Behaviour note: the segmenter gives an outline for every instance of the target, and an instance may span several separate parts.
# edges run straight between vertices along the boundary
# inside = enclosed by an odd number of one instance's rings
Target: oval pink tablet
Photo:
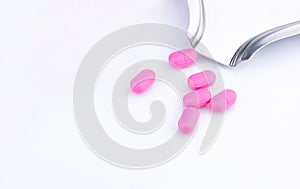
[[[131,80],[130,85],[133,92],[138,93],[142,93],[151,87],[155,80],[156,76],[155,72],[151,70],[147,69],[145,70],[144,70],[139,73]]]
[[[177,68],[184,68],[189,66],[193,64],[196,62],[198,54],[197,53],[194,49],[185,49],[183,50],[177,51],[173,53],[169,56],[169,64],[174,67]]]
[[[235,92],[231,90],[227,89],[228,90],[225,90],[213,97],[210,102],[210,108],[215,112],[223,112],[232,106],[236,101],[237,96]]]
[[[190,107],[189,107],[185,109],[184,110],[178,122],[178,127],[179,131],[183,133],[184,134],[190,134],[195,128],[197,124],[198,120],[200,116],[200,112],[198,108]]]
[[[216,79],[216,75],[211,71],[207,70],[207,71],[200,72],[196,74],[192,75],[188,78],[188,84],[191,89],[196,90],[203,88],[209,87],[210,86],[214,84]]]
[[[211,92],[207,89],[200,89],[189,93],[184,96],[183,101],[184,105],[188,107],[197,107],[199,108],[205,106],[210,102],[211,96]]]

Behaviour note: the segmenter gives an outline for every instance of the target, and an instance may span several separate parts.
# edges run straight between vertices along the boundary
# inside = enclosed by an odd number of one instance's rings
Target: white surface
[[[122,188],[140,188],[144,189],[157,188],[196,188],[217,189],[221,188],[240,189],[267,188],[280,189],[285,188],[294,189],[299,188],[300,153],[299,148],[300,141],[299,114],[300,97],[299,83],[300,37],[292,38],[266,48],[248,65],[241,65],[235,69],[220,68],[227,87],[236,90],[238,97],[237,105],[227,113],[221,135],[211,150],[203,156],[197,155],[204,129],[200,126],[195,137],[186,150],[173,160],[162,166],[148,170],[135,171],[115,167],[99,159],[86,147],[79,134],[75,125],[72,110],[72,90],[74,78],[81,60],[89,48],[98,40],[110,32],[127,25],[149,21],[165,22],[184,27],[186,19],[180,17],[174,5],[180,0],[159,1],[165,3],[157,5],[158,1],[145,1],[137,0],[115,1],[94,0],[84,1],[2,1],[0,3],[0,123],[0,188],[10,189],[23,188],[105,188],[109,189]],[[168,103],[179,105],[174,95]],[[159,96],[158,90],[165,87],[159,83],[156,91],[152,91]],[[205,111],[201,121],[205,124]],[[163,50],[161,57],[168,57]],[[117,20],[122,15],[122,21]],[[167,98],[161,95],[162,100]],[[143,105],[139,108],[145,110]]]

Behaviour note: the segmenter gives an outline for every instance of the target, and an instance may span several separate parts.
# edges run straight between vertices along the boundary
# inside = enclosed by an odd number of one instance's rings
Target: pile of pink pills
[[[196,126],[198,122],[200,115],[200,108],[207,106],[214,112],[223,112],[230,108],[236,101],[236,93],[232,90],[227,89],[212,97],[209,87],[215,83],[216,79],[216,75],[211,71],[207,70],[191,75],[188,79],[187,84],[192,91],[185,95],[183,99],[183,103],[185,107],[180,118],[178,122],[178,128],[180,132],[184,134],[188,134],[192,133]],[[169,63],[173,68],[181,69],[193,65],[196,61],[197,57],[197,53],[192,49],[186,49],[172,53],[169,57]],[[130,84],[132,91],[136,93],[142,93],[151,87],[155,81],[156,75],[154,71],[147,69],[137,74],[131,81]]]

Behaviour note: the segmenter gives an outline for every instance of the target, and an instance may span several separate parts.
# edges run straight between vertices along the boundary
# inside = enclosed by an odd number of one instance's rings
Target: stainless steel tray
[[[190,15],[190,22],[188,30],[189,36],[193,47],[197,46],[200,40],[210,51],[216,61],[227,66],[234,67],[240,63],[251,59],[263,47],[276,41],[300,34],[300,1],[298,0],[275,1],[271,0],[253,0],[249,1],[241,0],[228,0],[224,1],[220,0],[188,0]]]

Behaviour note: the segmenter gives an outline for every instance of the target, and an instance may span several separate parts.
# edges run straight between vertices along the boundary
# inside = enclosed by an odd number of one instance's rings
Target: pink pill
[[[199,108],[205,106],[209,103],[211,98],[211,94],[209,90],[207,89],[200,89],[189,93],[184,96],[183,101],[184,105],[188,107],[197,107]]]
[[[216,79],[216,75],[211,71],[207,71],[209,70],[201,72],[200,72],[196,74],[192,75],[188,78],[188,84],[191,89],[196,90],[203,88],[206,88],[214,84]]]
[[[185,109],[184,110],[178,122],[178,127],[180,132],[182,132],[184,134],[190,134],[195,128],[197,124],[198,120],[200,116],[200,112],[198,108],[190,107],[189,107]]]
[[[195,63],[198,55],[196,51],[192,49],[185,49],[183,50],[177,51],[173,53],[169,56],[169,61],[170,65],[176,68],[184,68],[189,66]]]
[[[151,87],[155,80],[156,76],[155,72],[151,70],[147,69],[145,70],[144,70],[139,73],[131,80],[130,85],[133,92],[138,93],[142,93]]]
[[[232,106],[236,101],[237,96],[235,92],[227,89],[228,90],[225,90],[213,97],[210,102],[210,108],[215,112],[223,112]]]

